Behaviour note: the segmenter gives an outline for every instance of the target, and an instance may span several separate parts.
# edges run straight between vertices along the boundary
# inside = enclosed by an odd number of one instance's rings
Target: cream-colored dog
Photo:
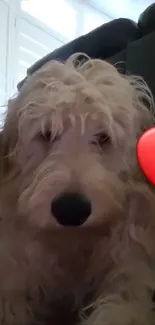
[[[153,325],[155,321],[153,295],[155,288],[155,190],[145,179],[136,161],[136,143],[138,138],[145,129],[154,124],[151,110],[152,100],[149,91],[144,83],[137,78],[121,76],[113,66],[100,60],[89,60],[79,66],[71,57],[65,64],[54,61],[47,64],[27,79],[16,98],[10,100],[0,142],[0,299],[0,325],[73,325],[81,323],[92,325]]]

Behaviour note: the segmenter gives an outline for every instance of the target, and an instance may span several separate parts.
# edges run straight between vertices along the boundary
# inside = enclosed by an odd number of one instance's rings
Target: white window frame
[[[68,39],[51,28],[47,26],[42,22],[33,17],[27,13],[21,10],[21,0],[0,0],[6,4],[7,4],[9,12],[8,24],[7,55],[6,82],[6,99],[10,98],[13,94],[13,92],[16,88],[17,84],[18,56],[18,52],[19,42],[18,38],[19,36],[19,29],[20,19],[22,18],[26,20],[36,27],[37,27],[51,36],[60,41],[64,44],[68,43]],[[76,37],[77,37],[83,34],[82,28],[84,21],[84,17],[82,7],[83,4],[86,5],[86,2],[83,0],[69,0],[75,9],[77,13],[77,22]],[[102,13],[98,11],[98,13]]]

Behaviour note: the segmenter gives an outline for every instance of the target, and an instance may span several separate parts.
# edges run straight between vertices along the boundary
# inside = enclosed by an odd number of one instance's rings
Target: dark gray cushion
[[[148,34],[149,33],[153,31],[155,31],[155,3],[154,3],[148,7],[140,16],[139,18],[138,25],[141,31],[142,35]]]
[[[42,66],[46,62],[53,60],[59,60],[64,61],[72,54],[78,52],[82,52],[88,54],[92,58],[98,58],[105,59],[112,56],[126,47],[129,41],[137,40],[140,36],[140,31],[136,24],[132,20],[122,18],[116,19],[110,22],[99,27],[86,35],[82,36],[54,51],[35,63],[35,64],[28,69],[27,73],[31,74]],[[23,85],[23,81],[18,84],[18,89]]]
[[[155,31],[138,40],[134,42],[129,43],[127,47],[126,58],[126,70],[130,72],[130,74],[135,74],[140,76],[144,78],[151,90],[155,99]]]

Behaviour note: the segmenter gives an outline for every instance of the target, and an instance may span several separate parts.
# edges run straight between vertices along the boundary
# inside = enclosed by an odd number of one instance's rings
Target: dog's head
[[[24,234],[26,224],[29,229],[39,229],[39,241],[42,245],[31,245],[29,251],[29,240],[22,246],[29,252],[26,258],[30,272],[29,283],[40,287],[42,282],[44,288],[50,291],[48,301],[51,299],[51,291],[57,286],[52,298],[75,295],[82,299],[89,295],[90,291],[101,284],[105,275],[113,268],[113,264],[118,258],[117,253],[127,255],[128,248],[122,238],[126,239],[125,232],[129,224],[133,226],[137,223],[145,228],[154,214],[155,208],[154,191],[146,180],[137,164],[136,155],[136,143],[138,138],[144,130],[153,124],[153,117],[148,107],[152,101],[148,88],[140,79],[128,76],[121,76],[114,67],[107,63],[99,60],[89,60],[81,65],[74,67],[74,61],[71,57],[65,64],[53,61],[49,63],[32,75],[22,87],[17,97],[9,102],[7,114],[0,140],[1,145],[0,158],[0,210],[4,223],[4,233],[9,232],[9,240],[12,224],[24,225]],[[147,250],[151,250],[155,246],[149,243],[148,234],[143,235],[142,229],[134,231],[132,226],[130,233],[132,240],[142,242]],[[15,251],[20,252],[19,244],[23,239],[20,234],[22,228],[13,226],[13,230],[18,230],[12,240],[15,246]],[[126,268],[129,266],[130,257],[128,254]],[[117,229],[122,229],[120,234],[117,238]],[[143,283],[150,277],[143,276]],[[111,229],[113,236],[108,236]],[[139,273],[135,281],[139,281]],[[130,252],[133,256],[136,250]]]
[[[135,78],[121,76],[114,67],[107,63],[99,60],[89,61],[75,69],[70,59],[65,64],[53,61],[47,64],[32,76],[28,78],[27,82],[22,88],[16,98],[10,101],[2,137],[2,180],[15,180],[17,189],[17,207],[19,212],[31,224],[41,227],[49,227],[76,226],[91,227],[124,218],[126,211],[126,204],[132,188],[139,182],[142,176],[137,166],[136,157],[136,142],[138,137],[144,129],[152,124],[151,115],[145,105],[145,101],[149,99],[149,93],[142,81]]]

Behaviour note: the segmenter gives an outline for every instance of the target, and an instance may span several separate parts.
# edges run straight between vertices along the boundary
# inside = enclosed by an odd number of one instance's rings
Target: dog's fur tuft
[[[155,191],[142,174],[136,159],[136,146],[137,140],[144,130],[153,125],[153,101],[149,90],[141,78],[120,75],[113,66],[100,60],[88,60],[79,65],[76,54],[65,63],[54,61],[47,64],[27,79],[16,98],[9,101],[7,113],[0,141],[1,146],[0,153],[0,325],[58,325],[64,323],[74,325],[80,322],[87,325],[153,325],[155,321],[153,299],[155,287]],[[64,227],[59,225],[51,211],[51,202],[63,192],[76,192],[88,198],[92,207],[92,214],[81,227]]]

